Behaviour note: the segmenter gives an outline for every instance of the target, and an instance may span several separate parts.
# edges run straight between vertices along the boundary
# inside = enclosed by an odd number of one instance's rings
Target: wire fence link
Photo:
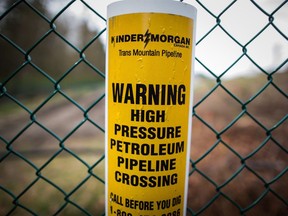
[[[97,9],[97,4],[90,1],[66,1],[57,6],[57,10],[47,12],[49,1],[8,0],[0,3],[0,165],[0,215],[104,215],[104,159],[104,100],[105,96],[104,87],[105,82],[103,40],[106,28],[91,29],[85,20],[85,29],[78,24],[90,16],[105,25],[105,19]],[[268,12],[259,1],[249,1],[250,5],[268,20],[264,25],[260,25],[250,38],[244,42],[228,29],[223,21],[227,20],[232,9],[237,8],[237,0],[231,1],[219,12],[215,13],[207,1],[196,0],[194,5],[198,8],[198,15],[205,14],[215,22],[196,42],[196,62],[203,70],[203,75],[195,81],[201,82],[195,90],[195,103],[193,109],[193,125],[189,181],[188,215],[288,215],[288,197],[287,184],[288,180],[287,141],[288,126],[287,73],[287,56],[272,70],[265,69],[253,55],[253,46],[266,31],[271,30],[287,44],[288,34],[277,25],[276,15],[282,10],[287,9],[288,1],[278,1],[277,6],[272,12]],[[198,55],[197,48],[206,45],[215,31],[219,31],[241,51],[222,73],[216,73],[216,69],[206,63],[205,57]],[[232,80],[224,79],[237,65],[241,65],[243,60],[249,61],[258,73],[256,77]],[[71,8],[80,6],[85,9],[81,16],[76,16]],[[81,43],[74,38],[82,32]],[[73,30],[66,28],[75,25]],[[222,56],[221,50],[216,51]]]

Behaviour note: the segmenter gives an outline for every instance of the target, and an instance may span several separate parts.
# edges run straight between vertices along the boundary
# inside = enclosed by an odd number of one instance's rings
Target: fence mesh
[[[92,31],[84,16],[94,17],[96,22],[105,24],[105,20],[97,10],[97,4],[87,0],[54,2],[58,7],[46,12],[50,1],[8,0],[0,3],[0,116],[0,215],[104,215],[104,100],[105,96],[104,87],[105,77],[104,66],[104,53],[101,38],[105,37],[105,27]],[[217,13],[209,7],[209,2],[197,0],[193,3],[198,8],[198,17],[204,14],[215,22],[197,41],[196,50],[208,44],[210,39],[216,31],[220,31],[224,38],[218,38],[219,42],[229,39],[242,52],[220,73],[216,73],[216,69],[207,64],[204,57],[196,54],[196,63],[201,66],[205,75],[197,78],[195,101],[193,109],[193,129],[191,151],[191,167],[189,176],[188,215],[287,215],[288,211],[287,120],[288,103],[287,98],[287,56],[280,58],[280,63],[272,70],[265,69],[253,55],[253,46],[268,29],[283,40],[287,45],[287,32],[279,27],[276,18],[278,13],[287,8],[287,1],[278,1],[274,10],[268,12],[259,1],[248,1],[251,7],[267,20],[265,25],[261,25],[243,42],[225,26],[225,20],[229,19],[229,12],[237,9],[237,5],[240,1],[227,1],[226,5]],[[243,60],[250,62],[258,73],[255,77],[228,80],[224,78],[238,65],[241,65]],[[72,7],[83,7],[81,19],[85,27],[80,26]],[[67,31],[78,32],[69,35]],[[81,33],[81,43],[77,39]],[[214,51],[222,55],[221,50]],[[213,46],[208,48],[213,52]]]

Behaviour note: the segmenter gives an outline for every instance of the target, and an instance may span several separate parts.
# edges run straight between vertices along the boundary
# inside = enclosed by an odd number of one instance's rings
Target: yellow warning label
[[[188,135],[189,130],[188,126],[190,109],[191,69],[193,33],[193,20],[183,16],[169,14],[151,13],[139,13],[122,15],[110,18],[108,28],[108,45],[107,118],[108,126],[106,146],[107,150],[108,170],[107,177],[108,211],[109,215],[134,216],[152,216],[156,215],[169,216],[183,215],[184,202],[188,173],[186,172],[187,150],[189,144]]]

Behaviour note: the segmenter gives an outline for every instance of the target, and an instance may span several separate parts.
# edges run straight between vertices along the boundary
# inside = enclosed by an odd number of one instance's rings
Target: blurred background
[[[3,0],[0,3],[0,215],[102,215],[104,211],[104,147],[104,124],[106,24],[106,6],[115,1],[25,0],[27,1]],[[231,1],[183,0],[197,8],[198,12],[197,21],[193,121],[191,149],[191,167],[189,181],[188,215],[288,215],[288,180],[287,141],[288,127],[287,118],[288,102],[287,98],[288,86],[288,42],[288,1],[277,0],[253,1],[244,0]]]

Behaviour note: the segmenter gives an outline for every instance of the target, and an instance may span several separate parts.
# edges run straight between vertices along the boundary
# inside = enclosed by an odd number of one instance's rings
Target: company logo
[[[175,45],[173,46],[188,48],[191,44],[191,38],[174,35],[158,34],[154,34],[149,31],[149,29],[148,28],[145,34],[125,34],[121,35],[111,36],[110,41],[115,46],[116,43],[135,42],[143,42],[144,44],[144,49],[150,43],[158,42],[159,43],[171,43]]]

